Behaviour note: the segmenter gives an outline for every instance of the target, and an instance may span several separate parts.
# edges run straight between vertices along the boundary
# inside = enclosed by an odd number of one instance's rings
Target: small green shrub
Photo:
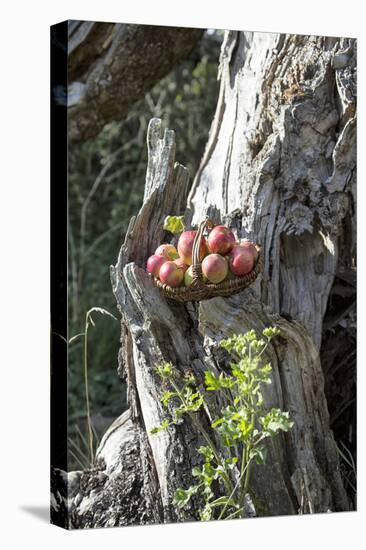
[[[250,467],[253,461],[262,465],[266,459],[266,451],[264,441],[275,436],[281,431],[287,432],[293,425],[288,413],[275,408],[266,411],[261,389],[264,384],[270,384],[271,365],[263,361],[264,353],[272,338],[279,334],[279,329],[270,327],[264,330],[260,339],[253,330],[241,335],[236,335],[220,342],[220,346],[237,358],[230,365],[231,375],[222,373],[218,376],[209,370],[205,372],[205,393],[199,390],[193,373],[181,378],[171,363],[160,364],[155,370],[162,380],[165,387],[160,399],[164,407],[170,406],[172,412],[171,418],[163,421],[161,425],[152,429],[151,433],[156,434],[172,425],[182,423],[184,415],[188,415],[197,429],[206,441],[206,445],[196,449],[202,457],[202,465],[192,469],[192,476],[198,481],[187,489],[179,488],[175,494],[174,503],[179,508],[185,508],[193,495],[199,495],[201,504],[199,510],[200,520],[221,519],[229,519],[237,517],[245,517],[245,498],[250,486]],[[211,427],[217,438],[207,432],[200,421],[197,413],[205,405],[208,409],[207,392],[213,392],[224,394],[227,405],[220,410],[220,415],[213,419]],[[223,449],[227,449],[224,457]],[[218,447],[216,440],[221,443]]]

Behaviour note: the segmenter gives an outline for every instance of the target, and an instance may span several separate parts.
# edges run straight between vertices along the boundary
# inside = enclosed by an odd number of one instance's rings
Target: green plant
[[[270,364],[263,361],[264,353],[272,338],[279,334],[279,329],[270,327],[263,331],[263,338],[258,338],[253,330],[241,335],[235,335],[220,342],[220,346],[228,351],[236,360],[230,364],[231,375],[222,373],[218,376],[210,371],[206,371],[204,380],[205,392],[200,391],[193,373],[181,378],[172,364],[166,362],[155,369],[162,380],[165,387],[160,399],[164,407],[170,407],[172,419],[167,419],[159,426],[150,431],[155,434],[183,421],[183,416],[187,414],[206,442],[206,446],[202,446],[196,450],[203,458],[203,465],[193,468],[192,475],[198,482],[187,489],[180,488],[175,492],[174,503],[180,508],[184,508],[194,494],[200,497],[201,504],[199,511],[201,520],[220,519],[230,519],[236,517],[245,517],[245,498],[250,489],[250,467],[253,461],[261,465],[266,459],[264,440],[273,437],[281,431],[287,432],[293,425],[288,413],[276,408],[265,410],[261,386],[271,383],[270,375],[272,368]],[[217,392],[225,396],[227,405],[221,409],[220,413],[211,423],[212,433],[207,432],[197,414],[204,406],[209,409],[209,405],[206,392]]]
[[[92,423],[91,418],[88,376],[88,332],[90,324],[95,328],[95,324],[91,314],[97,312],[117,320],[115,316],[105,309],[98,307],[93,307],[86,312],[85,319],[84,332],[75,335],[69,339],[69,345],[80,337],[84,336],[83,357],[84,383],[85,394],[86,410],[88,433],[88,440],[87,445],[88,447],[90,467],[94,462],[94,445],[93,441],[95,433]],[[80,447],[77,447],[75,443],[73,444],[81,457],[86,459],[85,453],[81,452]],[[79,458],[78,462],[83,465]],[[76,461],[78,457],[74,454]],[[79,431],[81,435],[80,429]]]

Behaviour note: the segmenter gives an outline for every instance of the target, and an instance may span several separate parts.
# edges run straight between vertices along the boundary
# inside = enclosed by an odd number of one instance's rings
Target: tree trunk
[[[188,173],[175,160],[174,132],[168,130],[161,136],[161,122],[154,118],[150,123],[148,137],[149,158],[144,201],[139,214],[132,219],[115,267],[111,268],[112,286],[122,318],[121,351],[118,371],[127,379],[130,427],[139,448],[139,494],[146,506],[138,505],[131,521],[135,523],[178,521],[198,517],[195,509],[184,515],[171,505],[175,489],[190,485],[192,468],[198,461],[196,450],[203,441],[189,420],[157,435],[150,435],[150,429],[161,423],[166,414],[159,400],[162,385],[152,369],[163,360],[171,361],[182,374],[191,368],[201,384],[205,369],[221,372],[226,369],[226,357],[217,345],[223,337],[275,324],[281,329],[281,338],[269,348],[268,357],[273,367],[272,384],[265,389],[265,404],[289,411],[295,425],[289,433],[271,440],[266,464],[252,469],[251,490],[256,515],[276,515],[347,510],[349,506],[340,473],[337,448],[331,431],[319,353],[323,330],[323,321],[333,283],[340,265],[352,271],[351,259],[354,255],[355,145],[355,40],[228,31],[223,45],[220,65],[221,91],[205,155],[188,197]],[[182,304],[165,299],[144,270],[146,259],[166,237],[161,226],[167,214],[184,214],[186,222],[195,225],[207,214],[215,221],[229,224],[239,237],[248,237],[262,244],[265,261],[263,274],[252,288],[232,297]],[[125,425],[107,434],[97,456],[97,465],[109,477],[115,471],[124,476]],[[85,526],[85,509],[98,511],[95,501],[102,494],[107,497],[109,514],[117,524],[126,524],[126,516],[119,516],[109,488],[104,485],[96,494],[84,493],[74,509],[75,525]],[[210,397],[210,415],[214,416],[223,404]],[[201,414],[201,422],[210,430],[208,412]],[[110,450],[104,452],[110,438]]]
[[[148,90],[178,64],[188,56],[203,34],[203,29],[166,27],[84,21],[69,21],[68,46],[68,83],[67,100],[69,121],[68,138],[70,142],[79,142],[96,136],[106,123],[119,119],[126,115],[132,104],[143,97]],[[64,101],[64,91],[57,90],[59,101]]]

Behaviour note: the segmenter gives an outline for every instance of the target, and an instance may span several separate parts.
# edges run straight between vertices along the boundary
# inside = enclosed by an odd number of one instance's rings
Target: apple
[[[180,258],[177,259],[175,259],[174,262],[178,267],[179,268],[183,270],[185,273],[188,268],[187,264]]]
[[[235,244],[235,237],[232,231],[228,227],[221,225],[214,227],[210,233],[207,240],[209,250],[213,253],[224,255],[230,252]]]
[[[178,252],[180,257],[188,266],[192,264],[192,255],[194,240],[197,232],[194,230],[190,230],[182,233],[178,241]],[[203,236],[201,239],[199,254],[200,260],[201,262],[208,252],[205,238]]]
[[[186,271],[184,275],[184,285],[186,286],[190,286],[193,280],[192,266],[189,266]]]
[[[178,258],[179,256],[176,248],[174,245],[166,243],[162,244],[156,249],[155,254],[156,255],[164,256],[167,260],[174,260]]]
[[[216,284],[222,282],[226,277],[228,273],[228,263],[226,259],[222,256],[218,254],[214,253],[215,254],[210,254],[203,259],[202,264],[202,272],[205,277],[211,282]]]
[[[237,279],[237,276],[232,273],[232,272],[229,268],[227,276],[225,279],[225,281],[231,281]]]
[[[159,274],[160,281],[172,287],[180,286],[184,278],[184,274],[183,270],[178,267],[174,261],[169,261],[169,260],[162,264],[160,269]]]
[[[245,247],[249,249],[253,255],[254,262],[256,262],[258,258],[258,252],[256,248],[255,244],[247,239],[244,239],[240,241],[240,245],[241,247]]]
[[[193,273],[192,266],[189,266],[186,271],[184,275],[184,282],[185,286],[190,286],[193,280]],[[204,283],[207,283],[207,279],[202,273],[202,279]]]
[[[235,275],[239,276],[243,276],[253,270],[254,264],[254,259],[252,250],[246,246],[235,245],[232,249],[229,255],[229,263],[230,269]]]
[[[161,267],[167,260],[164,256],[158,255],[153,255],[148,258],[147,263],[147,269],[148,273],[149,273],[155,277],[159,277],[159,272]]]

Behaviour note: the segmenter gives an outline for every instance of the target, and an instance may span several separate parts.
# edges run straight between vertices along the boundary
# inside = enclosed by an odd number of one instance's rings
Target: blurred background
[[[206,30],[187,57],[149,90],[144,97],[133,104],[121,119],[107,123],[96,137],[69,144],[69,338],[84,333],[86,313],[93,307],[103,308],[119,319],[109,277],[109,265],[115,264],[130,218],[137,213],[143,199],[147,158],[146,137],[148,122],[153,117],[161,117],[164,126],[175,130],[177,147],[176,159],[188,168],[192,180],[203,154],[216,106],[219,89],[217,77],[219,56],[224,31]],[[93,312],[91,316],[96,326],[89,324],[87,364],[91,415],[96,445],[110,423],[127,408],[124,384],[117,375],[117,360],[121,324],[109,316]],[[78,336],[69,344],[69,470],[88,467],[88,453],[84,372],[84,338]]]

